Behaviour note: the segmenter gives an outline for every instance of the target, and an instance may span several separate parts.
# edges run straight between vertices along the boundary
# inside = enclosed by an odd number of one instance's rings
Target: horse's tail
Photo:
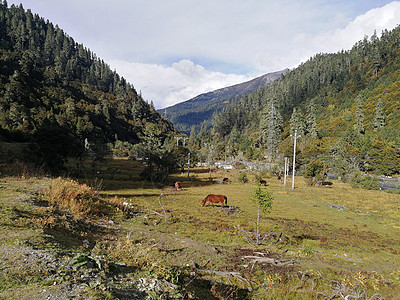
[[[225,205],[227,205],[227,197],[225,196],[224,195]]]

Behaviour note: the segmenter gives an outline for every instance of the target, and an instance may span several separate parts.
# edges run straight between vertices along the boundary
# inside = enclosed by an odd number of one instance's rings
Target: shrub
[[[262,179],[262,177],[260,173],[255,173],[254,176],[256,182],[260,182]]]
[[[100,200],[96,192],[90,187],[85,184],[80,184],[73,180],[66,179],[59,177],[51,181],[51,184],[48,190],[49,202],[53,210],[59,211],[63,213],[71,214],[74,219],[77,220],[82,219],[90,215],[97,214],[100,210]]]
[[[113,144],[109,144],[109,148],[110,148],[114,156],[119,157],[129,157],[134,155],[134,147],[131,143],[127,142],[123,142],[123,141],[118,140]]]
[[[277,164],[274,164],[269,170],[269,174],[273,176],[277,176],[282,173],[281,169],[280,168]]]
[[[241,183],[245,183],[249,181],[247,175],[247,173],[245,172],[240,172],[239,174],[238,181]]]
[[[365,175],[360,172],[355,172],[350,176],[349,181],[353,188],[361,188],[371,190],[379,190],[379,186],[378,182],[379,182],[378,178],[377,178],[373,176]]]
[[[307,164],[306,169],[304,175],[304,177],[306,180],[307,185],[311,186],[320,181],[324,181],[324,171],[325,167],[323,162],[319,160],[314,160]]]

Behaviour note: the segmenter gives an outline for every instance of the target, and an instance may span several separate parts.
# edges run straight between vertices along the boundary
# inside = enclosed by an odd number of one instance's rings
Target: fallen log
[[[226,277],[233,277],[244,283],[248,284],[249,288],[250,290],[251,288],[251,282],[247,279],[243,277],[240,273],[241,272],[227,271],[220,271],[204,269],[200,268],[193,262],[192,261],[192,266],[195,272],[210,274],[214,275]]]
[[[285,265],[294,264],[294,260],[289,259],[283,260],[278,260],[273,258],[257,256],[243,256],[242,259],[252,259],[249,263],[255,264],[256,263],[268,263],[277,266],[281,266]]]
[[[230,206],[228,207],[221,207],[221,211],[222,211],[229,215],[229,214],[236,213],[240,213],[241,211],[239,207],[237,206]]]

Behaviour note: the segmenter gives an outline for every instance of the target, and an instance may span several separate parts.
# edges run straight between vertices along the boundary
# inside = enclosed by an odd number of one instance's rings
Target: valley
[[[400,291],[399,195],[400,151],[400,26],[365,37],[349,49],[333,53],[317,53],[296,67],[266,74],[249,81],[202,94],[171,107],[157,111],[152,100],[145,100],[137,89],[82,43],[78,43],[61,28],[21,5],[8,5],[6,0],[0,0],[0,299],[7,299],[364,299],[368,300],[397,299]],[[187,60],[171,66],[194,79],[205,73],[224,78]],[[131,51],[145,52],[141,39],[131,38],[137,42]],[[292,189],[292,174],[297,175]],[[133,64],[138,70],[145,64]],[[288,174],[285,186],[282,174]],[[157,64],[159,71],[167,68]],[[215,199],[216,203],[203,200]]]

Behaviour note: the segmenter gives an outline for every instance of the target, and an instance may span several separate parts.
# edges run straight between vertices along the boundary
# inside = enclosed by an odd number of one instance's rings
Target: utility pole
[[[188,181],[190,178],[190,158],[191,154],[189,151],[188,156]]]
[[[177,141],[177,147],[179,144],[179,140],[183,137],[175,137],[175,138]]]
[[[294,141],[294,145],[293,162],[292,179],[292,189],[294,189],[295,172],[295,162],[296,148],[296,144],[297,138],[299,138],[302,136],[297,136],[297,130],[295,130]]]
[[[204,143],[205,148],[206,146],[207,152],[207,165],[209,168],[209,173],[211,177],[211,173],[210,158],[211,144],[209,143]]]
[[[179,146],[179,140],[182,139],[183,141],[183,146],[185,146],[186,140],[190,138],[187,137],[175,137],[175,138],[177,141],[177,146]]]
[[[286,186],[286,180],[288,173],[288,166],[289,168],[288,161],[288,157],[285,157],[284,159],[285,163],[284,170],[284,186]]]

